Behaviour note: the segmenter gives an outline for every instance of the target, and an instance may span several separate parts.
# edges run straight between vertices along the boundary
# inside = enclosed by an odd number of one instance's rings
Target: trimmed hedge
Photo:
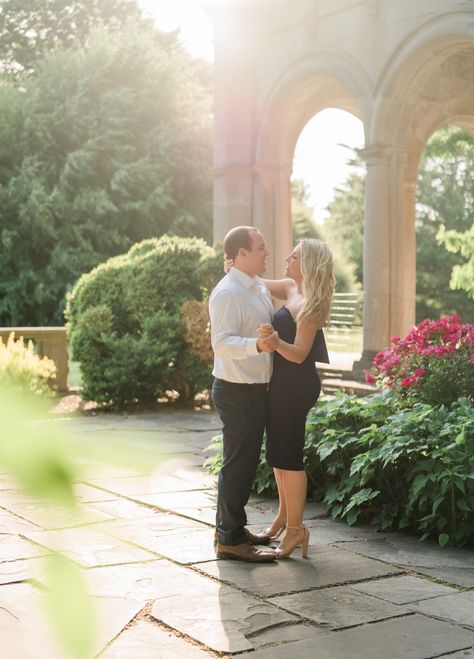
[[[210,365],[191,350],[186,340],[186,326],[182,313],[182,304],[189,300],[202,301],[222,275],[222,255],[200,239],[165,236],[158,239],[150,239],[134,245],[127,254],[112,258],[81,277],[68,297],[66,313],[72,358],[80,363],[83,396],[98,403],[119,406],[137,402],[154,403],[169,390],[176,391],[185,399],[210,386],[211,372]]]

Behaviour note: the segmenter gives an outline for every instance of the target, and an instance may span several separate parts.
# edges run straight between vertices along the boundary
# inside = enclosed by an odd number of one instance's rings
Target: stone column
[[[216,3],[209,9],[215,32],[215,56],[214,75],[215,79],[214,136],[214,240],[222,240],[228,230],[237,225],[253,225],[253,190],[255,138],[255,85],[256,29],[253,22],[248,20],[248,6],[230,2],[224,8],[222,3]]]
[[[269,277],[282,278],[284,269],[284,258],[292,249],[291,195],[290,179],[291,171],[291,163],[286,166],[260,164],[255,167],[253,188],[254,194],[254,225],[260,229],[265,237],[270,256],[267,260],[267,270],[266,275]]]
[[[392,335],[404,336],[414,321],[415,303],[415,266],[414,183],[404,181],[405,163],[405,153],[396,148],[384,146],[365,150],[362,155],[367,164],[366,203],[364,238],[364,337],[362,360],[353,366],[356,372],[368,367],[375,353],[388,347]]]

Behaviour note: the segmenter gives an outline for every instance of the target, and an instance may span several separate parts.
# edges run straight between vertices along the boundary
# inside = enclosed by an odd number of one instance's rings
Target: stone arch
[[[373,116],[368,134],[368,144],[391,144],[406,148],[406,143],[409,136],[408,124],[415,104],[425,123],[434,125],[445,122],[448,116],[468,116],[472,114],[472,95],[462,103],[460,99],[451,97],[441,98],[439,92],[432,99],[437,114],[427,117],[419,102],[424,88],[439,75],[440,66],[454,57],[466,54],[472,61],[472,71],[474,72],[474,17],[472,12],[457,11],[437,16],[421,26],[405,38],[388,60],[375,85],[375,99]],[[427,127],[427,132],[432,133],[437,128]],[[442,108],[443,104],[451,107]],[[472,79],[474,86],[474,73]]]
[[[371,91],[369,78],[363,68],[351,58],[327,51],[292,62],[269,90],[260,114],[256,132],[254,163],[255,167],[255,181],[253,202],[255,223],[262,228],[265,234],[273,236],[273,273],[278,274],[279,265],[291,246],[291,201],[290,180],[293,156],[297,140],[306,123],[317,113],[329,107],[339,108],[349,112],[360,118],[365,126],[370,118]]]
[[[299,134],[312,116],[329,107],[334,107],[348,111],[361,119],[366,130],[369,124],[372,100],[372,93],[370,81],[366,72],[357,61],[337,53],[326,51],[293,62],[275,82],[266,97],[258,123],[255,154],[255,162],[263,162],[282,158],[282,145],[286,145],[283,154],[293,153]],[[275,152],[275,142],[271,133],[276,130],[280,131],[277,152]]]
[[[415,320],[415,284],[416,280],[414,202],[419,155],[430,134],[444,123],[455,123],[471,131],[474,102],[474,7],[472,3],[446,0],[442,3],[414,2],[383,3],[379,0],[332,3],[279,0],[227,0],[226,9],[216,13],[216,89],[214,155],[214,237],[221,238],[229,228],[238,224],[253,224],[264,231],[273,255],[273,264],[279,263],[291,240],[289,183],[293,151],[300,132],[311,116],[330,106],[348,110],[363,120],[366,146],[362,154],[367,166],[364,262],[364,360],[388,345],[391,336],[405,334]],[[278,274],[274,265],[269,274]]]

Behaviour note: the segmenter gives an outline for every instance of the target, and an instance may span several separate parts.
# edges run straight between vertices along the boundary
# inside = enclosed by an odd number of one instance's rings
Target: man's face
[[[266,268],[266,259],[269,254],[266,248],[265,240],[260,232],[252,231],[250,234],[252,246],[251,244],[251,251],[245,250],[246,271],[251,277],[265,272]]]

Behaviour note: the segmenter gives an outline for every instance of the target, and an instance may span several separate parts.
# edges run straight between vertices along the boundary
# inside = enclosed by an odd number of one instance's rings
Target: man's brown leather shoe
[[[268,550],[260,550],[256,548],[248,543],[243,543],[238,545],[227,545],[217,544],[216,549],[216,556],[220,559],[230,559],[256,563],[270,562],[276,559],[276,553]]]
[[[264,533],[258,534],[252,532],[246,528],[243,528],[248,542],[252,545],[268,545],[271,539],[269,535]],[[215,531],[214,536],[214,546],[218,545],[218,533],[219,532]]]

